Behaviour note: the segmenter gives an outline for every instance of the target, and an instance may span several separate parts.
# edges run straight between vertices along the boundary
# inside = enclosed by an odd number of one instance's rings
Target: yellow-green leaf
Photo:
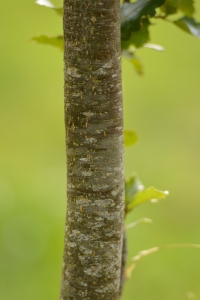
[[[63,50],[63,36],[50,37],[43,35],[39,35],[41,36],[34,37],[33,36],[32,41],[35,41],[40,44],[44,44],[53,46],[57,47],[61,50]]]
[[[136,195],[133,197],[128,205],[127,210],[130,211],[137,206],[145,202],[150,201],[159,200],[164,198],[168,195],[168,191],[162,191],[158,190],[153,187],[149,187],[141,191],[138,191]]]
[[[137,142],[138,138],[138,137],[135,131],[131,130],[125,130],[124,133],[124,145],[127,146],[131,146],[133,145]]]

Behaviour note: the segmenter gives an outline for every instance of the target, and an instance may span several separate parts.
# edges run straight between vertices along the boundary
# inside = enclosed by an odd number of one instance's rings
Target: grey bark
[[[117,300],[120,296],[120,281],[124,211],[124,165],[123,142],[123,114],[121,76],[120,18],[120,0],[64,0],[64,79],[65,113],[67,160],[67,214],[61,290],[60,300],[75,299],[102,299]]]

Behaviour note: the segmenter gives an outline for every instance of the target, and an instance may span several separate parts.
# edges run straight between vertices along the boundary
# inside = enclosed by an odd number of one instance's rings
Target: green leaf
[[[149,32],[148,28],[150,24],[149,20],[146,18],[142,20],[141,27],[139,31],[132,32],[129,40],[125,41],[122,40],[121,45],[123,50],[124,49],[129,49],[127,48],[131,45],[133,45],[137,48],[141,47],[150,40]]]
[[[156,12],[155,8],[159,7],[164,4],[165,0],[138,0],[137,2],[133,3],[128,3],[126,2],[122,5],[121,10],[121,39],[124,40],[128,40],[131,36],[132,32],[138,31],[142,28],[143,24],[144,17],[155,16]]]
[[[54,10],[58,15],[62,16],[63,14],[63,8],[58,8],[53,5],[49,0],[37,0],[36,3],[36,4],[44,6],[48,8],[50,8]]]
[[[166,0],[165,4],[161,7],[161,10],[166,13],[166,15],[174,14],[178,12],[178,10],[179,10],[185,14],[186,16],[190,17],[194,14],[195,10],[194,8],[194,4],[193,0]]]
[[[158,190],[153,187],[150,187],[141,191],[138,191],[136,195],[132,198],[127,207],[128,211],[130,211],[137,206],[148,201],[157,201],[157,200],[165,198],[168,194],[168,191],[162,191]]]
[[[53,46],[57,47],[61,50],[63,50],[63,36],[50,37],[43,35],[39,35],[41,36],[34,37],[30,40],[35,41],[40,44],[44,44]]]
[[[138,191],[140,191],[144,189],[144,187],[138,178],[134,175],[132,175],[129,180],[125,181],[125,206],[127,207],[130,202],[131,202],[132,198],[136,195]]]
[[[198,38],[200,38],[200,23],[198,23],[192,18],[186,17],[186,16],[176,21],[174,21],[174,24],[183,30],[189,33]]]
[[[194,7],[194,3],[193,0],[184,0],[180,1],[179,9],[187,16],[190,17],[192,17],[195,11]]]
[[[143,73],[143,67],[141,62],[138,57],[136,57],[134,52],[135,50],[135,48],[131,48],[127,50],[122,50],[122,55],[132,63],[133,67],[134,67],[136,72],[140,75],[143,75],[144,71]],[[126,147],[126,144],[125,145]]]
[[[138,137],[135,131],[131,130],[125,130],[124,133],[124,145],[127,146],[131,146],[133,145],[137,142],[138,138]]]

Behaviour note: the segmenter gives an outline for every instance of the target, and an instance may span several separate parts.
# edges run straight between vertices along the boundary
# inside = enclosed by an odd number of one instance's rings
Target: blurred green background
[[[36,300],[58,300],[61,274],[66,201],[65,196],[65,140],[63,106],[63,59],[60,51],[51,47],[38,45],[30,42],[30,38],[41,33],[55,35],[62,33],[62,20],[51,10],[35,5],[33,0],[2,1],[0,15],[1,24],[0,69],[0,127],[1,145],[0,168],[0,300]],[[158,204],[146,204],[139,207],[128,217],[127,224],[143,217],[153,218],[154,222],[148,225],[142,225],[128,231],[129,256],[128,261],[141,250],[160,245],[171,243],[200,243],[200,54],[200,41],[172,26],[161,21],[156,21],[157,25],[151,28],[152,42],[165,46],[165,52],[159,53],[152,50],[143,49],[138,52],[145,69],[145,74],[142,78],[136,75],[131,64],[127,61],[123,60],[123,88],[125,105],[125,129],[136,129],[140,139],[136,146],[126,149],[126,177],[136,170],[141,180],[146,187],[153,185],[161,190],[170,190],[170,196]],[[144,258],[136,267],[130,280],[126,284],[122,300],[171,300],[200,299],[200,249],[168,249]],[[200,20],[200,1],[195,5],[198,11],[196,19]],[[60,0],[53,3],[61,5]]]

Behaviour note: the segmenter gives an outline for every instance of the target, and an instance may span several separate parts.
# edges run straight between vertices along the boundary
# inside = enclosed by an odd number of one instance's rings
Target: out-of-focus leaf
[[[136,256],[132,257],[132,259],[133,263],[128,267],[125,273],[127,279],[130,279],[132,272],[135,268],[137,263],[143,258],[161,250],[165,249],[174,248],[193,248],[200,249],[200,244],[168,244],[166,245],[155,247],[145,250],[140,251]]]
[[[144,71],[143,73],[143,67],[141,62],[139,58],[135,56],[134,50],[130,49],[128,50],[122,50],[122,52],[123,56],[131,62],[134,67],[136,72],[140,75],[143,75]]]
[[[192,0],[184,0],[180,1],[179,9],[187,16],[190,17],[192,17],[195,11],[194,6],[194,1]]]
[[[133,45],[137,48],[139,48],[141,47],[150,40],[149,32],[148,28],[150,24],[149,20],[146,17],[141,24],[141,28],[139,31],[135,31],[131,33],[130,38],[129,40],[121,40],[121,46],[122,50],[126,50],[132,45]]]
[[[125,130],[124,133],[124,145],[127,146],[131,146],[133,145],[137,142],[138,138],[138,137],[135,131],[131,130]]]
[[[131,228],[135,228],[137,226],[141,224],[144,224],[149,223],[149,224],[153,222],[153,220],[148,218],[142,218],[132,223],[125,226],[125,228],[126,230]]]
[[[132,32],[132,33],[129,40],[125,41],[122,40],[121,45],[122,45],[122,49],[127,49],[130,45],[134,45],[136,48],[140,48],[141,47],[150,40],[149,32],[148,28],[150,24],[149,20],[146,18],[144,19],[143,19],[140,30],[138,31]]]
[[[161,45],[152,44],[146,43],[148,44],[144,44],[143,47],[145,48],[152,49],[158,51],[164,51],[165,50],[164,47],[160,46]]]
[[[121,39],[123,40],[127,40],[131,37],[131,33],[140,30],[142,27],[144,17],[155,16],[156,12],[156,8],[159,7],[164,4],[165,0],[138,0],[137,2],[133,3],[124,3],[121,8]]]
[[[145,202],[155,200],[159,200],[164,198],[168,195],[168,191],[162,191],[158,190],[153,187],[148,187],[150,188],[143,189],[142,191],[138,191],[136,195],[133,197],[132,198],[128,205],[127,210],[130,211],[137,206]]]
[[[50,37],[43,35],[39,35],[41,36],[34,37],[33,36],[32,41],[36,41],[37,43],[49,45],[57,47],[61,50],[63,50],[63,36]]]
[[[178,12],[178,10],[179,10],[185,14],[186,16],[191,17],[194,13],[195,12],[194,5],[194,1],[192,0],[166,0],[165,4],[161,7],[161,10],[166,13],[166,15],[174,14]]]
[[[58,8],[53,5],[49,0],[37,0],[36,3],[36,4],[44,6],[48,8],[50,8],[54,10],[57,14],[62,16],[63,14],[63,8]]]
[[[199,38],[200,38],[200,23],[198,23],[192,18],[186,17],[186,16],[176,21],[174,21],[175,26],[176,25],[183,30]]]
[[[132,198],[136,195],[138,191],[142,191],[144,188],[144,187],[137,177],[134,175],[130,177],[129,180],[125,181],[125,206],[127,207],[130,202],[131,202]]]

